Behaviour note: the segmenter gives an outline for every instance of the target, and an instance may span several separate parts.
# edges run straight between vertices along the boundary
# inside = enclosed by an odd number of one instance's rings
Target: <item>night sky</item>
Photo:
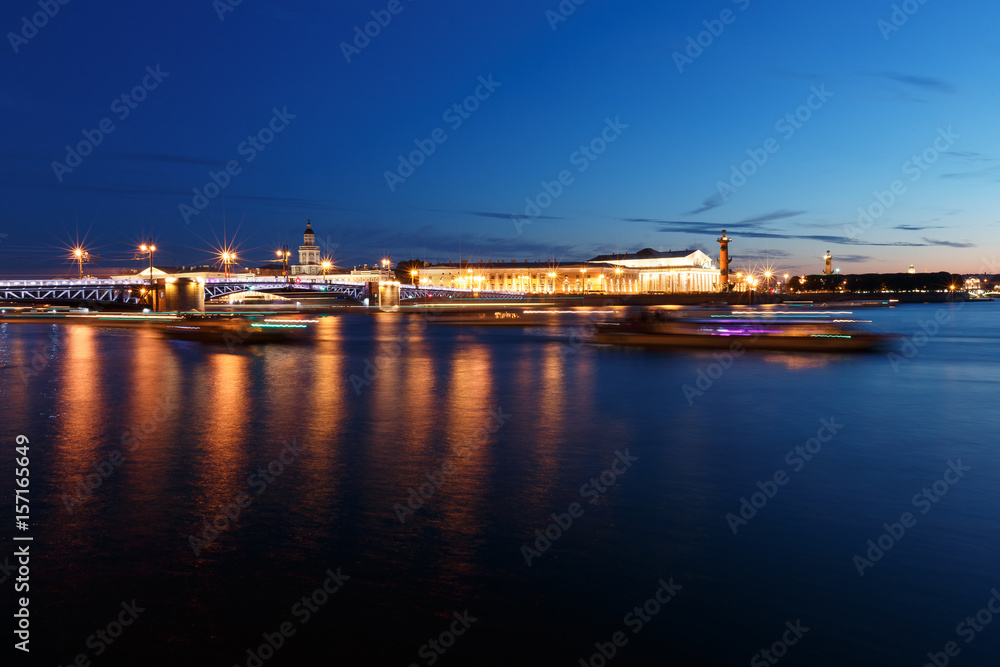
[[[78,240],[99,257],[96,268],[142,266],[133,251],[144,238],[156,240],[158,265],[204,264],[227,239],[237,246],[241,264],[261,265],[284,243],[296,248],[309,218],[324,252],[342,266],[392,260],[578,260],[609,252],[700,248],[717,258],[715,239],[726,228],[738,266],[768,261],[790,273],[819,272],[828,248],[841,272],[925,270],[996,271],[995,250],[1000,237],[995,199],[1000,173],[1000,140],[996,127],[999,5],[985,0],[882,2],[855,0],[817,3],[722,0],[682,3],[594,0],[433,3],[421,0],[328,3],[204,0],[154,3],[8,0],[0,16],[6,50],[0,84],[2,217],[0,275],[72,273],[66,253]]]

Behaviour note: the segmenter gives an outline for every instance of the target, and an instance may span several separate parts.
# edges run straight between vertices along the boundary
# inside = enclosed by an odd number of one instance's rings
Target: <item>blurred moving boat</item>
[[[894,340],[895,336],[877,332],[865,321],[844,318],[851,312],[795,312],[733,311],[715,314],[659,311],[652,312],[644,311],[639,317],[596,323],[596,342],[607,344],[722,349],[748,349],[827,352],[866,351],[876,349]]]
[[[278,320],[265,321],[243,318],[188,317],[163,324],[159,329],[164,336],[170,338],[210,343],[223,343],[229,345],[241,343],[251,344],[283,342],[289,342],[301,339],[306,331],[308,325],[291,320],[276,321]]]

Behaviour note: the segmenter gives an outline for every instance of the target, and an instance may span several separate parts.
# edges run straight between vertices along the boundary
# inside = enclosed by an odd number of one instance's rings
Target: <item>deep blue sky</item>
[[[341,47],[389,1],[328,3],[244,1],[221,17],[211,0],[152,3],[72,0],[15,51],[10,38],[39,7],[30,0],[8,0],[0,14],[4,37],[0,106],[5,138],[0,154],[2,206],[0,274],[70,271],[63,249],[80,237],[104,266],[129,266],[133,248],[147,235],[157,239],[160,264],[204,263],[226,232],[251,264],[268,261],[281,243],[296,247],[309,217],[320,241],[342,266],[375,261],[385,253],[398,259],[580,259],[606,252],[700,247],[717,257],[716,236],[726,227],[739,265],[771,258],[780,272],[818,272],[828,248],[843,272],[905,270],[1000,271],[994,258],[1000,235],[995,199],[1000,173],[1000,140],[996,125],[1000,7],[986,0],[928,1],[897,30],[888,32],[894,3],[853,0],[819,3],[714,0],[679,3],[588,0],[552,27],[558,0],[469,3],[401,0],[402,11],[348,63]],[[238,160],[241,173],[187,225],[179,208],[230,160]],[[384,173],[439,127],[447,137],[411,176],[390,190]],[[51,166],[106,117],[115,128],[61,183]],[[771,137],[778,148],[746,183],[720,198],[718,184]],[[517,226],[510,219],[565,169],[574,179],[541,215]],[[238,146],[270,122],[275,108],[296,116],[250,163]],[[491,76],[500,84],[457,129],[442,115]],[[682,71],[673,57],[725,10],[730,23]],[[134,87],[157,65],[168,74],[124,120],[114,100]],[[592,162],[573,153],[600,135],[608,118],[629,126]],[[814,89],[832,93],[793,134],[775,122],[808,101]],[[869,208],[897,178],[906,189],[866,228],[856,227],[859,207]],[[938,159],[924,170],[906,162],[927,150]]]

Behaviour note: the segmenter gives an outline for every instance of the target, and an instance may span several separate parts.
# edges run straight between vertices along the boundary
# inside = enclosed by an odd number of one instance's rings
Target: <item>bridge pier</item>
[[[400,303],[400,283],[393,281],[382,281],[369,283],[369,294],[377,294],[379,309],[386,312],[394,312],[398,311]]]
[[[185,312],[193,310],[201,312],[205,311],[204,299],[205,293],[203,284],[194,279],[179,277],[158,282],[156,288],[156,311],[172,311]]]

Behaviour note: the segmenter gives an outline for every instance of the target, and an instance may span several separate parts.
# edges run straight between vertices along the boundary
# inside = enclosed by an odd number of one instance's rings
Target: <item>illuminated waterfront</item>
[[[442,664],[580,664],[621,630],[627,637],[613,664],[745,665],[798,621],[809,629],[782,663],[808,665],[920,664],[950,641],[960,641],[962,664],[988,664],[1000,646],[1000,632],[988,626],[967,645],[955,625],[984,606],[997,584],[997,419],[993,406],[1000,369],[1000,309],[988,303],[920,305],[863,311],[881,327],[907,335],[914,353],[833,356],[749,352],[728,363],[709,352],[676,354],[591,346],[580,338],[592,317],[562,313],[564,327],[494,329],[427,325],[417,316],[351,314],[319,319],[312,343],[292,346],[215,346],[168,340],[148,331],[44,324],[1,324],[0,347],[7,424],[32,438],[37,592],[32,610],[39,652],[58,665],[95,650],[85,641],[133,599],[145,610],[93,664],[171,664],[197,655],[196,664],[247,665],[248,654],[287,621],[296,630],[266,664],[311,664],[319,655],[356,664],[429,664],[420,650],[467,611],[474,620],[440,658]],[[959,460],[969,468],[924,514],[914,499]],[[907,510],[916,520],[871,566],[856,563]],[[672,586],[677,590],[637,631],[635,608]],[[929,339],[920,327],[944,312],[949,317]],[[92,490],[80,484],[97,466],[108,475]],[[310,597],[328,581],[329,598]],[[12,476],[9,457],[0,472]]]

